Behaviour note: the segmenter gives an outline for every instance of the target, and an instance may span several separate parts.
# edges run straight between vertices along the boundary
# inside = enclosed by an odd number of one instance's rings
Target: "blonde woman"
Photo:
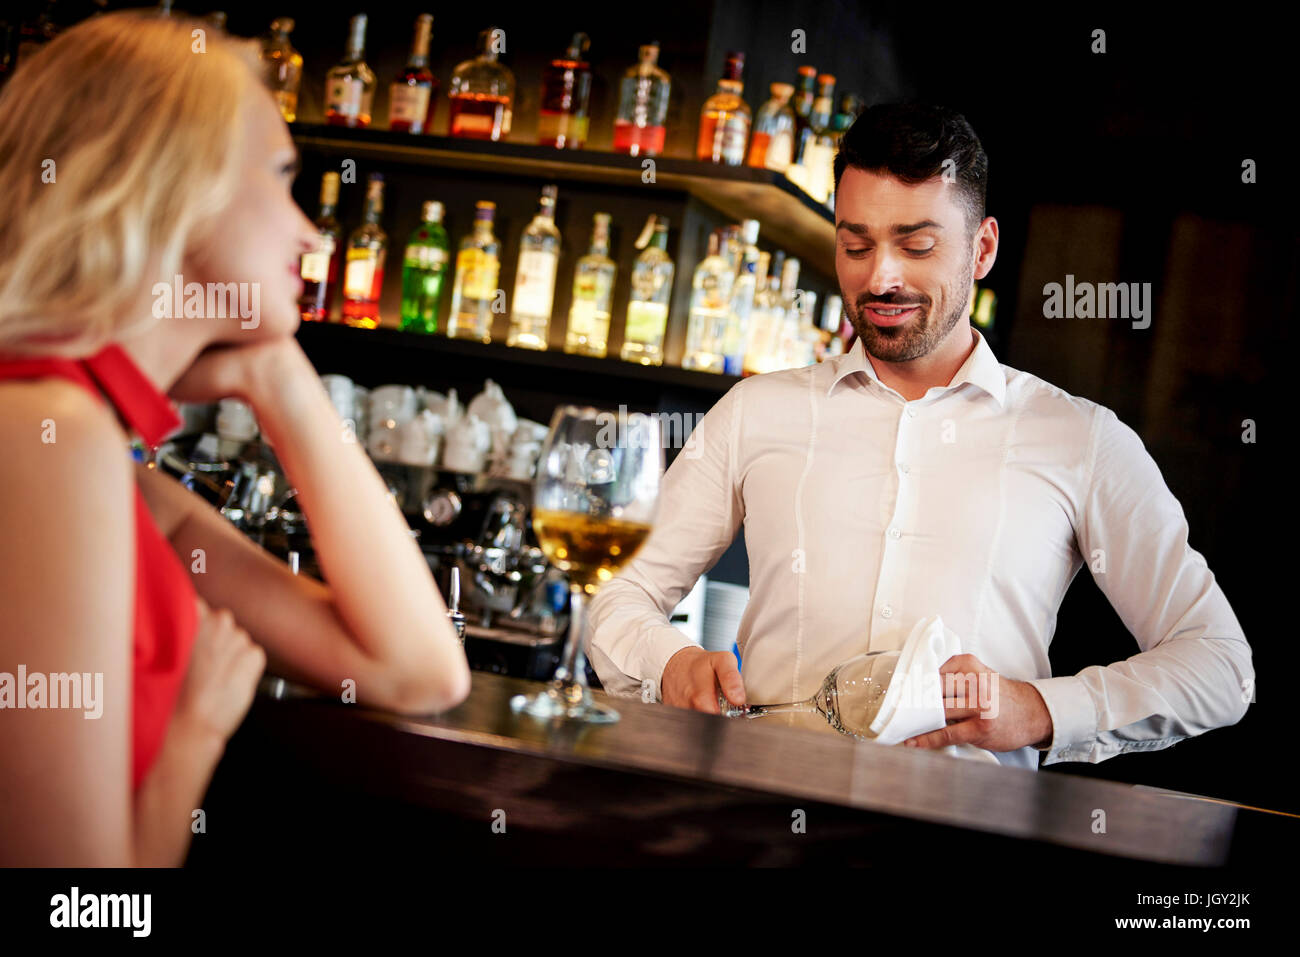
[[[175,865],[185,860],[192,821],[226,741],[245,715],[264,666],[337,693],[351,679],[359,702],[413,714],[448,709],[468,695],[470,673],[426,564],[363,450],[342,427],[319,380],[296,342],[299,255],[313,246],[315,230],[290,197],[297,154],[246,46],[189,21],[119,12],[89,20],[67,31],[18,69],[0,96],[0,174],[8,199],[0,225],[0,838],[0,863],[50,865]],[[177,423],[170,399],[208,402],[228,395],[250,403],[301,500],[326,583],[299,577],[245,539],[205,503],[162,475],[130,463],[129,432],[154,445]],[[187,283],[249,283],[260,309],[250,318],[171,318],[153,288],[179,276]]]

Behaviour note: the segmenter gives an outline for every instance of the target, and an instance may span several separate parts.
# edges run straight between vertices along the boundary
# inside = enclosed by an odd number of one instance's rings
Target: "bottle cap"
[[[770,85],[769,90],[772,97],[782,100],[787,100],[793,95],[794,89],[793,85],[781,82],[775,82]]]
[[[744,241],[747,245],[753,245],[757,243],[760,225],[758,220],[752,219],[747,219],[743,221],[742,230],[742,234]]]
[[[442,203],[438,201],[425,201],[422,210],[422,219],[426,222],[440,222],[444,214],[444,207]]]

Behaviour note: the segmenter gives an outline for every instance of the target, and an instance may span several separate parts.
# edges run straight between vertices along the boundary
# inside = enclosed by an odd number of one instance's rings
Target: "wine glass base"
[[[526,695],[517,695],[511,698],[510,704],[513,711],[542,719],[558,719],[598,724],[613,723],[619,721],[619,714],[612,709],[595,703],[585,687],[581,689],[581,695],[575,699],[564,694],[563,690],[552,686],[544,691]]]

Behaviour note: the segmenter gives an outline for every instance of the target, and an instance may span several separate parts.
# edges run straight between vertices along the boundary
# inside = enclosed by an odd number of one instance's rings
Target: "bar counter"
[[[634,865],[671,863],[785,865],[814,863],[929,867],[954,854],[1029,866],[1065,865],[1075,876],[1119,867],[1131,879],[1144,867],[1198,873],[1231,863],[1234,835],[1242,836],[1237,807],[1109,781],[1007,768],[929,752],[860,742],[834,733],[735,720],[595,693],[621,713],[611,725],[548,723],[511,712],[510,696],[538,688],[536,683],[475,671],[471,694],[459,707],[438,716],[408,717],[339,702],[274,678],[266,679],[248,719],[228,747],[205,804],[212,827],[195,841],[189,864],[198,866],[270,851],[300,860],[346,852],[386,861],[463,853],[480,863]],[[1293,842],[1294,821],[1268,821]],[[1266,815],[1243,810],[1255,829]]]

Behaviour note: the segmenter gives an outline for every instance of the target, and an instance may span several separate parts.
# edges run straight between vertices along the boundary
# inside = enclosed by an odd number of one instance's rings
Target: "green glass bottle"
[[[442,224],[444,209],[440,202],[426,201],[423,206],[421,225],[413,232],[405,250],[402,276],[401,319],[400,328],[404,331],[432,334],[437,331],[438,312],[442,286],[449,259],[449,244],[446,231]]]

